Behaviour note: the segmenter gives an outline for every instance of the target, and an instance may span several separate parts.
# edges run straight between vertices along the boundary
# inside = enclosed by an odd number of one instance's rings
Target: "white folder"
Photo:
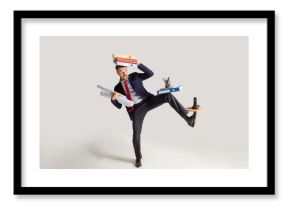
[[[102,96],[107,98],[111,98],[114,92],[113,90],[109,89],[99,85],[96,86],[100,89],[101,89],[100,94]],[[130,100],[128,100],[126,96],[122,95],[116,99],[118,102],[127,107],[130,107],[134,105],[134,102]]]

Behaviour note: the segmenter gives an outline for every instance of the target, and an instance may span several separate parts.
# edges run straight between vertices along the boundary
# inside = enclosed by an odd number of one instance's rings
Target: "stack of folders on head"
[[[169,93],[176,92],[178,92],[182,90],[182,86],[177,86],[173,87],[159,89],[157,92],[157,95]]]
[[[138,63],[138,60],[133,56],[119,55],[113,54],[113,61],[116,65],[125,66],[133,66],[137,67]]]

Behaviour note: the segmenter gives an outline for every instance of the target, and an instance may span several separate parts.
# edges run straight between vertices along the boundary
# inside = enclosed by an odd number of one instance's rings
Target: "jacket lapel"
[[[131,73],[128,78],[130,84],[134,91],[136,92],[135,80],[134,82],[133,77],[133,76]]]

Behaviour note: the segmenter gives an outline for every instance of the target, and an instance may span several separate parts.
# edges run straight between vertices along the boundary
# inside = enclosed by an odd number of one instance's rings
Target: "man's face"
[[[121,67],[117,69],[117,74],[120,76],[121,80],[128,80],[128,74],[127,67]]]

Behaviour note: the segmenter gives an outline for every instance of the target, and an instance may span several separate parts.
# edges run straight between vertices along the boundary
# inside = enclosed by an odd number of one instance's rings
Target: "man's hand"
[[[114,100],[115,100],[123,94],[121,94],[115,91],[112,96],[111,99]]]

